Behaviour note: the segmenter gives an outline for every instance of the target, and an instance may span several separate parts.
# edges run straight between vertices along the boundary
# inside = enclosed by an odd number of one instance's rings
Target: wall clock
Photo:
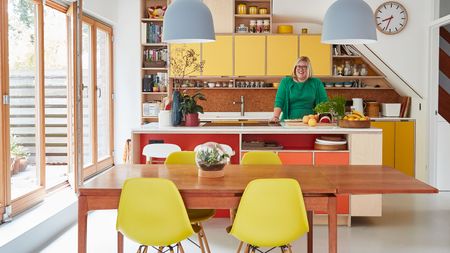
[[[399,3],[394,1],[390,1],[382,4],[377,8],[374,14],[377,27],[379,31],[385,34],[391,35],[396,34],[402,31],[405,27],[407,23],[408,19],[407,11],[405,7]]]

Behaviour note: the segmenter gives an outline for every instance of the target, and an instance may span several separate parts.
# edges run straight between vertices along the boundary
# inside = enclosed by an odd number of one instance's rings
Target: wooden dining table
[[[313,228],[312,224],[313,212],[320,211],[328,213],[328,237],[329,253],[337,253],[337,229],[336,196],[340,194],[378,194],[401,193],[437,193],[438,190],[428,185],[389,167],[356,165],[338,166],[267,165],[226,165],[225,170],[225,176],[220,178],[199,178],[196,166],[186,165],[117,165],[86,183],[79,188],[78,214],[78,253],[86,253],[87,239],[87,219],[89,211],[111,209],[117,209],[123,183],[127,178],[146,177],[166,178],[173,181],[179,190],[186,207],[192,209],[236,209],[244,190],[250,181],[260,178],[292,178],[297,180],[300,184],[308,213],[308,221],[310,225],[307,242],[307,253],[313,253]],[[118,252],[123,252],[123,236],[118,232]]]

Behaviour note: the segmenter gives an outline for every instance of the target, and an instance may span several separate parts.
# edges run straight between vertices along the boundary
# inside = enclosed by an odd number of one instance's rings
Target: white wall
[[[394,83],[395,87],[404,95],[413,96],[412,111],[412,117],[417,119],[416,138],[416,146],[421,149],[427,145],[426,136],[427,128],[426,124],[427,116],[426,103],[427,93],[428,29],[429,23],[434,19],[435,9],[435,1],[411,0],[398,0],[408,9],[409,19],[407,27],[399,35],[389,36],[378,33],[378,43],[370,45],[370,48],[400,76],[410,84],[415,91],[425,98],[421,100],[413,91],[400,82]],[[118,9],[117,26],[115,30],[116,64],[116,95],[116,116],[115,120],[116,162],[120,161],[125,140],[130,137],[130,132],[132,128],[139,126],[140,96],[139,47],[139,0],[119,0]],[[320,25],[326,10],[335,0],[275,0],[273,9],[274,17],[274,23],[288,23],[295,24],[297,28],[294,32],[298,33],[301,27],[308,27],[311,33],[320,33]],[[416,176],[422,180],[428,181],[427,158],[425,152],[417,152],[416,163]],[[385,1],[381,0],[365,0],[374,9]],[[419,111],[419,104],[423,107]]]
[[[140,91],[141,87],[140,58],[140,0],[118,0],[118,9],[117,22],[114,30],[115,38],[114,44],[115,50],[115,99],[114,104],[115,116],[114,120],[115,134],[115,163],[122,163],[122,156],[126,139],[130,138],[131,130],[140,126]]]
[[[117,22],[118,12],[118,8],[117,10],[119,0],[84,0],[83,3],[83,10],[90,15],[102,21],[111,25],[113,25]]]

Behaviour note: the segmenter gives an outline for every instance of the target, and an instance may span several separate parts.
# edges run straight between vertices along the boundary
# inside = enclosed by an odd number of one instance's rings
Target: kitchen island
[[[160,127],[156,125],[146,125],[132,131],[132,163],[137,164],[143,164],[146,160],[141,151],[145,145],[157,142],[178,144],[182,150],[193,150],[198,145],[210,141],[226,144],[233,148],[235,155],[230,158],[232,164],[239,164],[241,157],[248,151],[263,149],[276,152],[284,164],[291,165],[382,165],[382,130],[377,128],[342,128],[335,126],[318,126],[314,127],[302,126],[282,126],[210,126],[204,125],[197,127]],[[359,195],[351,196],[347,194],[338,195],[337,211],[339,224],[350,224],[350,216],[381,216],[381,195]],[[343,138],[347,140],[347,147],[343,150],[316,150],[314,144],[316,138],[323,136]],[[263,142],[272,143],[273,147],[251,147],[247,143]],[[319,224],[321,220],[319,216],[316,220]]]

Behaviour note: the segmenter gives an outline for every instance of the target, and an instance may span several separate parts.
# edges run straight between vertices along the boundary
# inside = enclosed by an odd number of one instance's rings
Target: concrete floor
[[[375,218],[353,218],[351,227],[338,227],[338,252],[345,253],[378,253],[385,252],[408,253],[450,253],[450,193],[442,193],[433,195],[387,195],[383,197],[383,216]],[[88,224],[88,252],[115,252],[116,242],[115,222],[116,216],[116,211],[97,211],[90,214]],[[205,229],[211,245],[212,252],[223,253],[229,253],[236,252],[238,242],[223,229],[230,224],[228,219],[213,219],[205,224]],[[57,252],[76,252],[77,246],[77,225],[69,229],[40,252],[50,253]],[[327,230],[325,226],[314,226],[314,252],[327,252]],[[293,252],[306,252],[306,236],[293,243]],[[125,239],[125,252],[136,252],[138,245]],[[183,243],[186,252],[201,252],[188,242]]]

